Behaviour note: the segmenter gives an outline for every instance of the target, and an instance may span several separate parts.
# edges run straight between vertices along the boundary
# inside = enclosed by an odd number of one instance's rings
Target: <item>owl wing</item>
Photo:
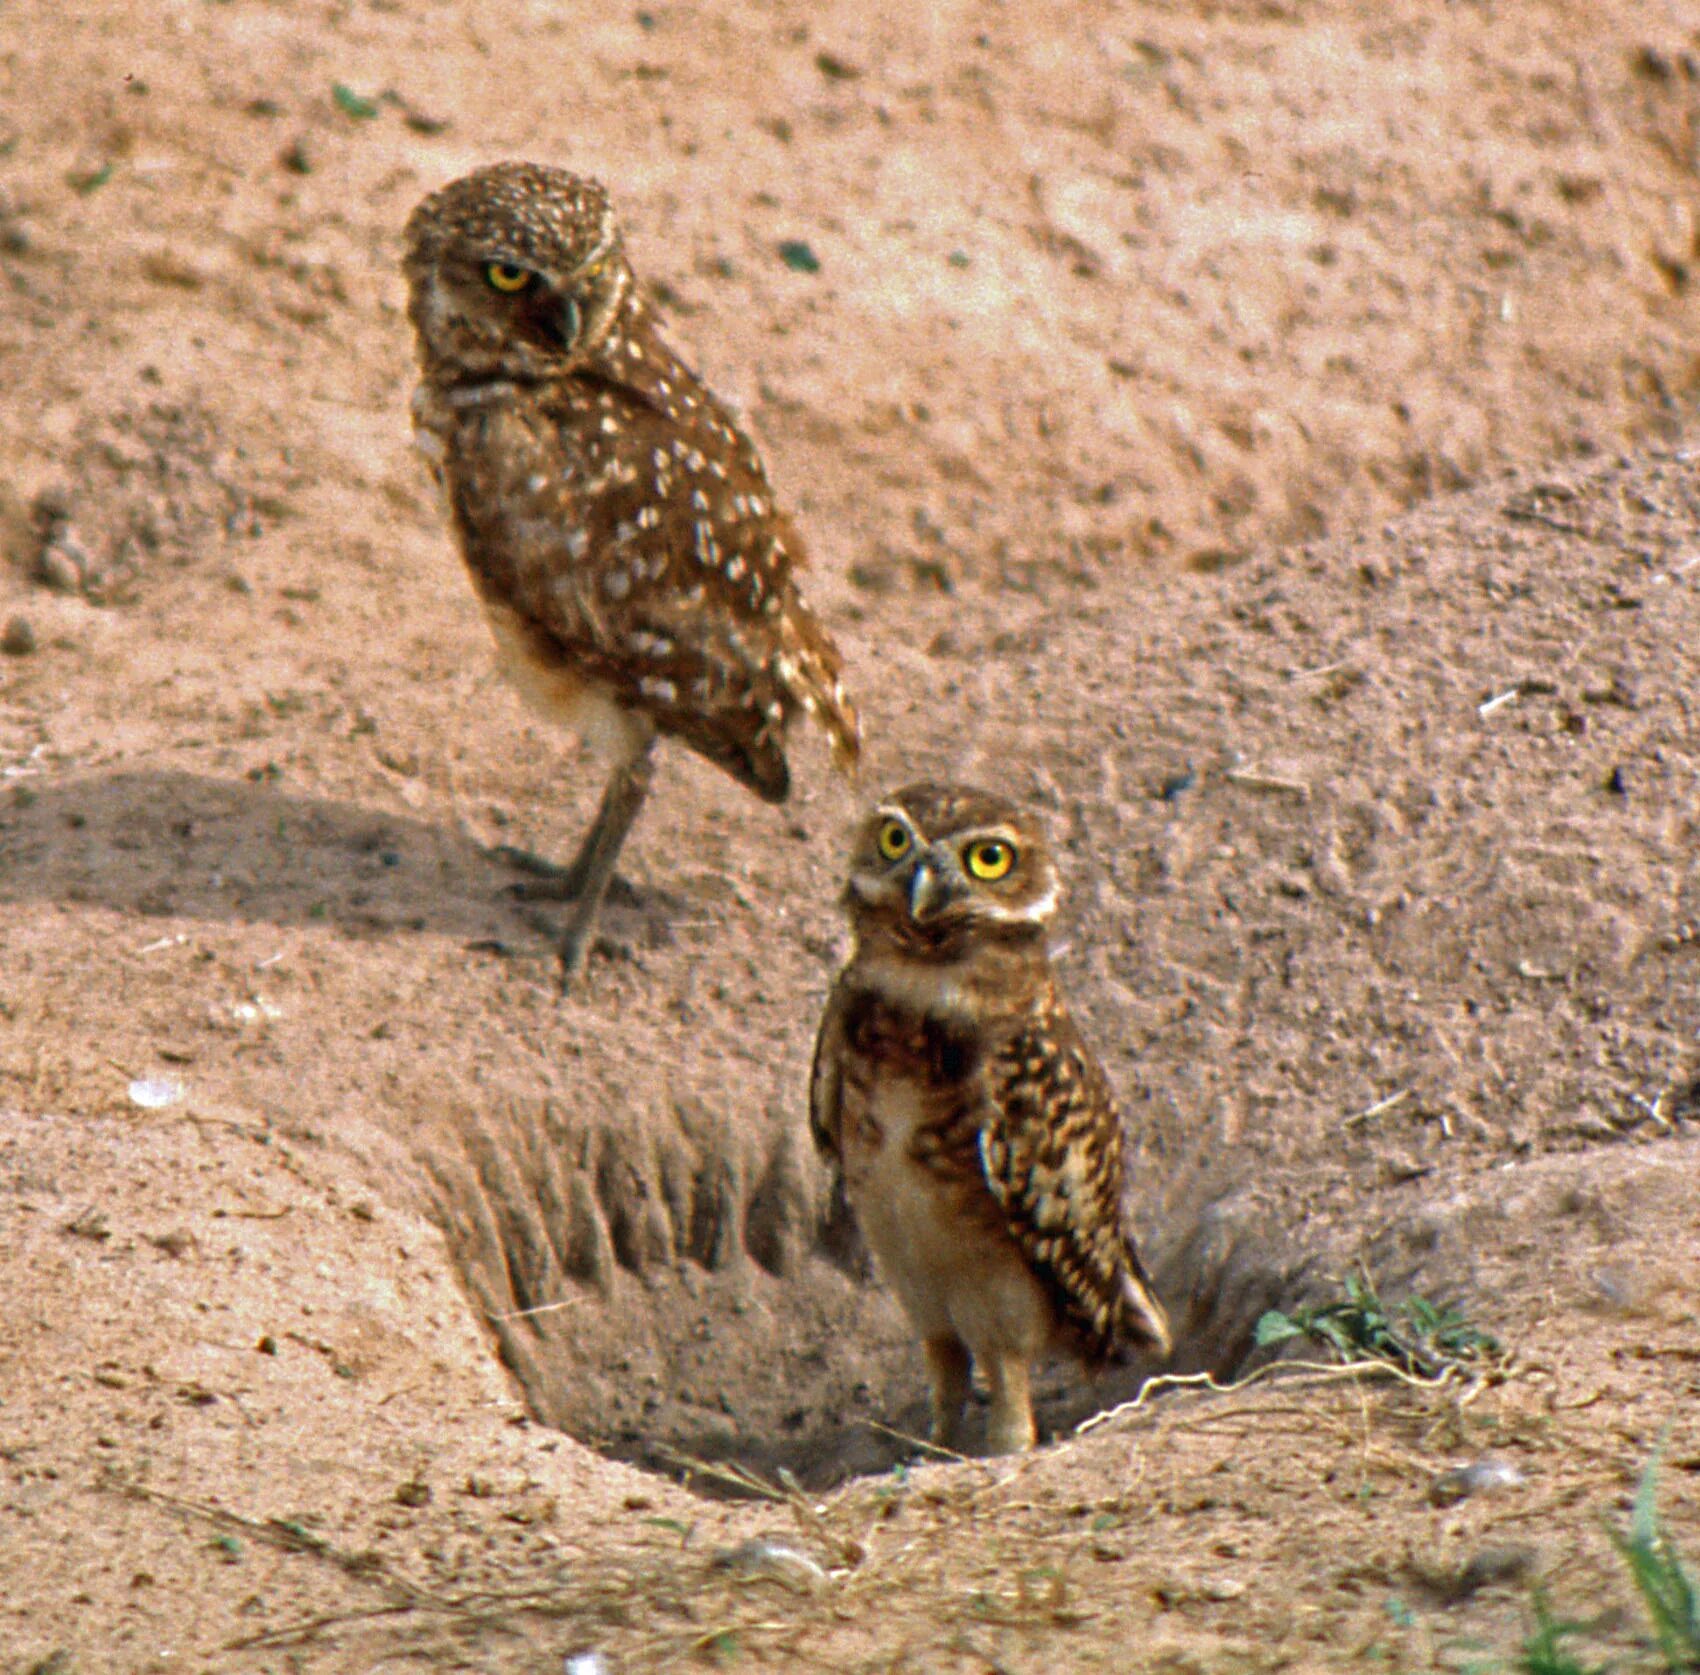
[[[841,980],[831,990],[817,1035],[810,1076],[809,1128],[818,1154],[837,1171],[841,1156],[842,1070],[846,1041],[846,990]]]
[[[1122,1336],[1167,1355],[1171,1345],[1170,1326],[1122,1218],[1123,1133],[1106,1078],[1059,1002],[1054,1000],[1009,1031],[987,1058],[985,1071],[989,1108],[978,1142],[982,1171],[1009,1229],[1091,1360],[1102,1360]]]
[[[817,1037],[811,1072],[809,1126],[817,1151],[833,1173],[829,1193],[821,1208],[817,1234],[819,1250],[848,1276],[864,1282],[872,1277],[872,1261],[849,1200],[842,1165],[843,1083],[846,1054],[849,1044],[847,985],[841,977],[830,992]]]
[[[775,502],[756,451],[699,384],[673,387],[680,405],[668,414],[642,386],[587,376],[517,396],[508,412],[483,414],[463,435],[456,500],[475,577],[490,596],[514,605],[565,660],[770,801],[781,801],[789,790],[783,736],[793,711],[806,708],[825,726],[842,761],[854,760],[859,738],[854,710],[843,692],[838,650],[798,593],[792,572],[803,556],[800,538]],[[672,361],[681,382],[692,375]]]

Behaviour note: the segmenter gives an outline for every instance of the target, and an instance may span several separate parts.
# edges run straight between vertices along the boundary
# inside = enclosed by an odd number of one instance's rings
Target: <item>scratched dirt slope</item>
[[[1364,7],[721,7],[283,6],[238,0],[152,9],[12,7],[0,20],[0,542],[0,1508],[0,1669],[549,1668],[586,1645],[635,1670],[709,1653],[823,1668],[1124,1668],[1130,1640],[1173,1667],[1450,1659],[1511,1642],[1531,1576],[1582,1609],[1621,1603],[1601,1527],[1663,1434],[1669,1499],[1692,1504],[1696,801],[1692,300],[1697,24],[1680,9]],[[1180,1366],[1234,1366],[1254,1315],[1364,1258],[1383,1279],[1461,1298],[1518,1349],[1518,1372],[1493,1390],[1177,1397],[1030,1464],[887,1472],[920,1415],[917,1359],[891,1304],[813,1250],[819,1177],[799,1135],[810,1035],[841,935],[831,903],[854,795],[805,747],[794,805],[764,810],[705,768],[672,756],[626,867],[643,894],[582,998],[556,1001],[543,934],[504,898],[496,841],[564,852],[594,805],[597,774],[504,693],[405,431],[409,354],[395,264],[399,225],[420,193],[473,163],[522,153],[594,169],[617,191],[638,260],[685,343],[750,416],[818,554],[812,591],[844,642],[871,728],[870,787],[923,770],[1013,783],[1056,823],[1072,886],[1062,966],[1136,1129],[1136,1211],[1190,1339]],[[665,1466],[676,1451],[862,1482],[809,1519],[714,1504],[578,1447]],[[1510,1450],[1526,1484],[1449,1511],[1424,1498],[1435,1471],[1486,1449]],[[778,1531],[835,1574],[823,1590],[715,1559],[752,1531]],[[1059,1372],[1043,1408],[1053,1432],[1134,1390],[1133,1367],[1091,1391]],[[1481,1590],[1460,1583],[1487,1549],[1525,1553]],[[182,1089],[158,1110],[132,1102],[138,1079]]]

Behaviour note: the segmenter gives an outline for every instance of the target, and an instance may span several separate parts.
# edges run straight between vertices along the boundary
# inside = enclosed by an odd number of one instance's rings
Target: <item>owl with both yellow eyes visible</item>
[[[1035,1360],[1058,1349],[1100,1366],[1119,1340],[1167,1355],[1171,1329],[1124,1220],[1124,1137],[1105,1075],[1070,1018],[1048,956],[1049,931],[1061,884],[1038,820],[1004,797],[963,787],[922,783],[895,792],[872,810],[855,840],[844,898],[855,946],[832,989],[817,1040],[811,1086],[811,1129],[818,1148],[835,1170],[877,1263],[922,1339],[931,1388],[932,1439],[942,1447],[960,1448],[973,1368],[990,1391],[987,1446],[997,1453],[1025,1450],[1036,1441],[1029,1380]]]

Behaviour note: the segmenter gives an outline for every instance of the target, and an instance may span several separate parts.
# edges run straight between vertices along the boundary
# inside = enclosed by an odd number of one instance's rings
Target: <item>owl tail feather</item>
[[[799,694],[802,706],[828,735],[835,768],[848,778],[853,778],[860,759],[861,729],[858,712],[846,693],[839,678],[824,669],[812,669],[808,672],[815,678]]]
[[[1142,1274],[1136,1271],[1123,1270],[1120,1281],[1121,1329],[1128,1338],[1162,1357],[1168,1357],[1173,1347],[1172,1332],[1166,1312]]]
[[[861,728],[858,714],[839,683],[835,682],[832,695],[833,702],[822,717],[829,736],[835,768],[847,778],[853,778],[859,763],[861,746]]]

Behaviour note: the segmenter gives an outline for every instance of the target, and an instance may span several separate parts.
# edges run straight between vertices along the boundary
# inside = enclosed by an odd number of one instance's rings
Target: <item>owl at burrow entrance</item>
[[[994,1453],[1024,1450],[1036,1440],[1029,1379],[1034,1361],[1056,1349],[1101,1365],[1118,1339],[1166,1356],[1171,1330],[1123,1218],[1124,1136],[1106,1077],[1069,1016],[1048,956],[1048,934],[1061,883],[1038,820],[1007,798],[963,787],[919,783],[884,798],[859,827],[844,896],[855,944],[831,991],[817,1041],[811,1084],[811,1128],[817,1146],[836,1171],[878,1266],[922,1340],[931,1389],[932,1440],[950,1449],[960,1447],[973,1366],[989,1387],[988,1446]]]

